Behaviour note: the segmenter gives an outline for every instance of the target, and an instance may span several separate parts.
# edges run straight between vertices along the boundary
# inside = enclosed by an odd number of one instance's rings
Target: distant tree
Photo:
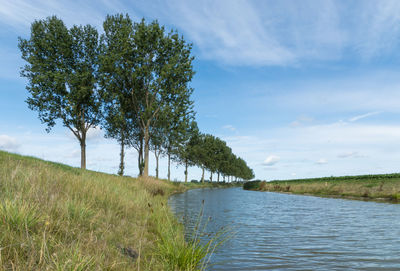
[[[192,108],[193,102],[189,100],[192,90],[188,90],[184,95],[188,96],[182,99],[176,100],[172,102],[172,107],[168,107],[164,110],[163,114],[165,115],[167,120],[164,133],[164,137],[163,146],[168,159],[168,172],[167,177],[170,181],[171,169],[170,171],[171,164],[171,160],[180,163],[180,151],[182,147],[190,138],[192,132],[191,129],[194,128],[195,123],[193,122],[194,118],[194,113]]]
[[[177,159],[178,163],[184,165],[185,169],[184,173],[185,175],[185,182],[187,182],[188,178],[188,167],[196,165],[196,148],[199,144],[200,136],[196,121],[192,121],[188,127],[185,140],[182,141],[178,148],[177,153],[178,151]]]
[[[207,141],[207,137],[212,136],[200,133],[198,137],[198,139],[197,143],[194,147],[193,149],[193,153],[195,158],[195,164],[202,169],[201,182],[204,183],[204,176],[207,163],[208,165],[208,160],[209,158],[207,152],[207,146],[208,148]]]
[[[19,38],[19,47],[22,53],[22,57],[27,63],[22,69],[21,76],[27,78],[28,82],[27,89],[30,95],[27,100],[29,108],[38,112],[40,121],[48,126],[45,131],[49,132],[57,120],[61,120],[64,126],[68,128],[80,142],[81,150],[81,168],[86,168],[86,137],[89,129],[98,125],[100,118],[100,101],[97,88],[96,74],[98,70],[98,60],[99,42],[97,29],[89,25],[83,26],[74,26],[69,30],[61,20],[54,16],[46,19],[33,22],[31,26],[31,34],[29,39]]]
[[[168,119],[167,121],[167,116],[163,114],[161,114],[157,119],[157,120],[154,126],[153,126],[151,135],[150,140],[150,148],[153,153],[154,153],[156,161],[156,165],[155,169],[156,173],[156,177],[158,180],[159,176],[159,162],[160,156],[162,156],[165,152],[163,149],[163,144],[165,140],[165,135]]]

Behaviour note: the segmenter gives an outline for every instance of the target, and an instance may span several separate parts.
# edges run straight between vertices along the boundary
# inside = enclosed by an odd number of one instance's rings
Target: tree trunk
[[[185,183],[187,183],[188,175],[188,164],[186,160],[185,167]]]
[[[80,142],[81,150],[81,167],[82,169],[86,169],[86,142],[85,144],[86,138],[86,133],[82,132],[82,137]]]
[[[139,176],[142,176],[143,174],[143,139],[142,136],[139,140],[139,144],[138,157],[138,162]]]
[[[225,175],[223,175],[223,182],[225,182]]]
[[[155,153],[156,163],[156,179],[158,179],[159,175],[159,154],[157,154],[157,148],[155,148],[155,152],[153,153]]]
[[[221,181],[220,180],[220,173],[219,171],[217,177],[218,175],[217,179],[217,182]]]
[[[86,137],[87,129],[85,126],[85,118],[84,111],[82,110],[80,110],[80,124],[81,136],[80,140],[81,152],[81,169],[86,169]],[[77,132],[79,135],[79,131]],[[78,130],[80,129],[76,129]]]
[[[170,153],[168,153],[168,176],[167,177],[169,182],[170,180]]]
[[[148,177],[149,175],[149,142],[150,138],[149,133],[149,128],[148,124],[145,128],[144,137],[144,166],[143,175],[144,177]]]
[[[119,168],[118,175],[123,176],[124,174],[124,137],[122,132],[121,148],[120,155],[120,164]]]
[[[210,175],[210,180],[212,183],[213,176],[213,172],[211,170]]]
[[[202,169],[202,173],[201,182],[204,183],[204,172],[205,170],[203,166]]]

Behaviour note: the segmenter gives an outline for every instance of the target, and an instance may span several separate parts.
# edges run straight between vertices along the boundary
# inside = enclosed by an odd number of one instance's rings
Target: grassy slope
[[[151,179],[137,179],[106,174],[84,170],[0,151],[0,270],[180,270],[196,269],[190,261],[191,256],[188,247],[183,238],[183,228],[175,220],[167,206],[167,197],[174,192],[181,192],[189,187],[194,188],[196,184],[177,184]],[[136,261],[128,256],[129,252],[138,253]]]
[[[283,192],[287,192],[299,194],[307,194],[323,196],[330,196],[359,199],[386,200],[396,202],[400,200],[400,174],[384,174],[380,175],[369,175],[355,176],[333,177],[307,179],[303,179],[284,181],[261,182],[255,184],[252,190],[268,191]]]

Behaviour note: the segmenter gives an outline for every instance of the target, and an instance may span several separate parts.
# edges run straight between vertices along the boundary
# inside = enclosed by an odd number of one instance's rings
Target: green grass
[[[200,270],[208,251],[204,255],[204,247],[195,240],[185,241],[183,228],[171,213],[167,205],[167,199],[169,195],[191,188],[203,187],[207,185],[174,183],[161,180],[123,177],[74,168],[64,165],[0,151],[0,270]],[[206,186],[216,186],[214,183]]]
[[[381,200],[395,202],[400,201],[400,174],[397,173],[393,174],[367,175],[353,176],[331,177],[304,179],[299,179],[284,181],[259,182],[260,183],[248,190],[270,191],[277,192],[286,192],[300,194],[308,194],[320,196],[327,196],[349,198],[371,200]]]

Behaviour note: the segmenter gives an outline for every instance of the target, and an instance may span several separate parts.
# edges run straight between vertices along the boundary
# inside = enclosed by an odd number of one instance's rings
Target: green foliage
[[[193,163],[202,168],[207,168],[211,173],[217,172],[226,176],[233,176],[240,179],[248,180],[254,178],[253,170],[249,168],[244,160],[236,156],[223,140],[219,139],[219,138],[209,134],[198,134],[195,139],[196,141],[191,150],[191,154]]]
[[[105,102],[106,116],[104,124],[109,136],[116,138],[121,141],[123,136],[128,145],[140,141],[140,152],[144,151],[144,174],[148,176],[148,156],[150,140],[159,151],[163,145],[170,149],[179,142],[183,124],[191,118],[193,102],[189,99],[193,90],[188,85],[194,73],[192,65],[191,46],[175,32],[166,33],[165,29],[155,21],[148,24],[143,20],[139,23],[133,23],[128,15],[124,16],[120,14],[113,16],[107,16],[104,26],[105,33],[102,37],[102,50],[103,54],[100,58],[101,83],[103,90],[103,98]]]
[[[82,156],[81,167],[86,168],[85,152],[86,136],[88,129],[97,125],[100,120],[100,101],[96,86],[97,82],[96,77],[98,68],[99,40],[97,30],[90,25],[82,26],[74,26],[69,30],[61,20],[54,16],[46,19],[33,22],[31,26],[31,34],[29,39],[19,38],[19,48],[26,63],[20,75],[28,79],[27,89],[30,95],[27,100],[29,108],[39,113],[39,118],[47,127],[48,133],[58,120],[74,134],[79,141],[82,149]]]
[[[133,22],[128,15],[117,14],[113,16],[108,15],[103,24],[104,32],[100,38],[96,29],[90,25],[67,28],[63,22],[55,16],[33,22],[29,39],[19,39],[19,47],[26,64],[20,74],[28,79],[27,89],[30,95],[27,100],[29,108],[38,112],[40,120],[47,125],[47,132],[60,120],[79,140],[81,147],[81,167],[86,168],[86,135],[88,130],[100,123],[107,137],[116,139],[121,145],[119,174],[123,176],[125,147],[134,147],[138,152],[138,165],[140,173],[148,176],[149,151],[153,149],[157,161],[162,154],[168,155],[168,173],[171,159],[185,165],[186,180],[189,166],[196,165],[211,172],[247,180],[254,177],[253,172],[242,159],[235,156],[225,142],[218,138],[207,134],[200,134],[194,119],[195,114],[191,97],[193,90],[189,84],[194,74],[191,53],[192,45],[188,43],[175,31],[168,32],[156,21],[148,23],[143,19],[139,22]]]
[[[256,190],[260,188],[261,181],[259,180],[255,180],[257,181],[249,181],[244,183],[243,185],[243,189],[248,190]]]

